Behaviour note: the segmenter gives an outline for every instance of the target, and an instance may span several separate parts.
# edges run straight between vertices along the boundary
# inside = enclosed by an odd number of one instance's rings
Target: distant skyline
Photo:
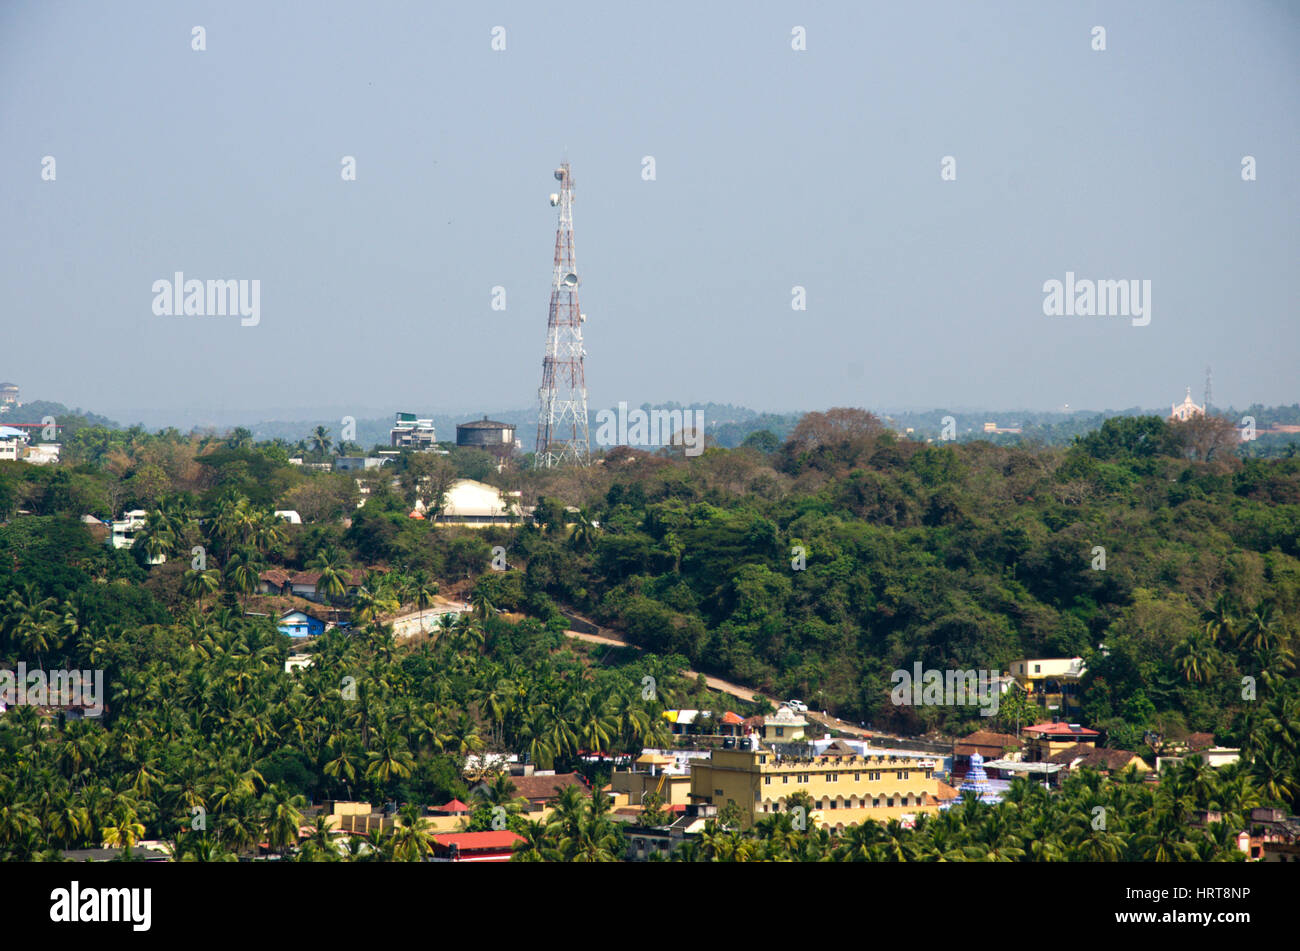
[[[0,374],[31,399],[52,399],[129,423],[192,425],[423,412],[476,414],[535,405],[545,335],[555,223],[553,167],[571,161],[590,405],[720,402],[778,413],[856,405],[883,412],[937,408],[1040,411],[1169,406],[1189,387],[1199,403],[1210,363],[1217,406],[1300,401],[1300,316],[1292,286],[1300,253],[1300,6],[1289,2],[859,5],[759,3],[736,7],[496,4],[490,11],[412,3],[312,5],[13,2],[0,7],[0,292],[5,308]],[[155,315],[153,284],[179,272],[192,279],[260,281],[260,319]],[[1149,285],[1149,324],[1124,316],[1045,316],[1046,282],[1123,281]],[[192,49],[198,24],[207,49]]]

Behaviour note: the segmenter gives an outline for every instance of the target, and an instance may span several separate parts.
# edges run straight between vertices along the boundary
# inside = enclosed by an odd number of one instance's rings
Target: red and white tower
[[[587,464],[590,452],[583,344],[581,326],[586,319],[579,309],[577,291],[580,281],[576,267],[572,219],[573,185],[569,164],[565,162],[554,174],[561,184],[560,193],[550,195],[551,204],[559,208],[547,340],[539,398],[540,404],[535,457],[535,467],[548,468],[565,463]]]

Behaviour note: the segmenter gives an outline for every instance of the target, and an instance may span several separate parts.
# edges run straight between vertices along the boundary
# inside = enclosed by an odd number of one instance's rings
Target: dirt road
[[[706,684],[713,690],[731,695],[746,701],[752,701],[755,696],[761,696],[778,708],[783,702],[773,695],[764,694],[752,687],[733,683],[712,675],[704,674]],[[824,728],[864,738],[874,735],[858,726],[823,713],[809,710],[805,715],[809,720],[819,724]],[[571,630],[564,632],[569,637],[588,642],[641,650],[639,646],[628,642],[607,629],[601,628],[601,634],[587,634]],[[688,669],[683,671],[684,675],[693,678],[699,676],[699,672]]]

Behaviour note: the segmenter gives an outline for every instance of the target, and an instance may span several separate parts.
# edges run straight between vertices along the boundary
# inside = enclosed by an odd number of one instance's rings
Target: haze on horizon
[[[497,5],[490,11],[409,3],[358,5],[327,0],[309,9],[251,3],[5,4],[0,14],[0,296],[6,306],[0,377],[20,384],[25,399],[51,399],[120,419],[263,420],[337,409],[362,417],[395,411],[470,412],[535,405],[545,335],[555,226],[553,167],[571,161],[590,406],[712,400],[764,410],[957,406],[1018,409],[1157,407],[1200,393],[1210,363],[1216,405],[1289,404],[1299,399],[1300,326],[1294,292],[1300,221],[1300,8],[1290,3],[1123,3],[884,6],[754,3],[743,10],[667,2],[644,7]],[[155,316],[151,285],[180,271],[188,278],[260,280],[261,319]],[[1077,279],[1151,281],[1151,321],[1043,315],[1044,283]],[[342,157],[356,157],[357,181],[341,180]],[[1258,180],[1242,181],[1242,156],[1254,156]],[[943,156],[956,158],[956,181],[940,180]],[[806,288],[807,310],[791,310],[793,286]],[[57,180],[42,181],[42,157],[56,158]],[[193,26],[205,27],[206,51],[191,49]],[[1093,26],[1106,28],[1106,51],[1092,50]],[[794,26],[806,28],[807,50],[791,49]],[[506,288],[506,310],[491,309],[493,287]],[[505,26],[506,50],[490,48],[496,25]],[[643,156],[654,156],[656,180],[643,180]]]

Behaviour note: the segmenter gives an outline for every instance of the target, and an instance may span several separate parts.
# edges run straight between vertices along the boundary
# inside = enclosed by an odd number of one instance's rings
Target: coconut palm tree
[[[386,728],[381,728],[376,731],[374,739],[374,748],[367,753],[368,763],[365,776],[381,786],[385,786],[394,779],[409,777],[415,761],[413,756],[406,747],[406,742],[400,735]]]
[[[329,455],[332,444],[328,429],[321,424],[314,429],[309,438],[308,443],[312,452],[316,454],[318,458],[324,458]]]
[[[105,848],[121,848],[129,851],[144,835],[145,827],[138,819],[134,809],[123,800],[112,813],[112,825],[103,828],[103,844]]]
[[[260,575],[265,565],[256,549],[250,548],[241,548],[230,557],[225,568],[225,578],[230,587],[243,595],[244,610],[247,610],[248,596],[256,590],[260,580]]]
[[[594,545],[598,532],[588,509],[580,507],[574,517],[574,523],[570,538],[570,545],[573,550],[581,552],[590,551]]]
[[[319,576],[316,586],[317,592],[327,604],[331,599],[345,595],[350,568],[340,551],[331,547],[323,550],[309,563],[308,567],[319,572]]]
[[[424,860],[433,850],[429,831],[430,823],[422,817],[420,808],[413,804],[405,804],[398,811],[400,821],[394,829],[394,855],[397,860],[411,862]]]
[[[1215,676],[1217,672],[1220,658],[1211,638],[1203,632],[1194,632],[1177,646],[1174,651],[1174,665],[1189,683],[1203,683]]]
[[[267,788],[262,797],[261,803],[268,844],[272,850],[282,855],[298,843],[300,829],[303,822],[303,816],[300,810],[306,803],[303,797],[292,793],[272,782]]]
[[[1282,630],[1280,622],[1276,615],[1272,602],[1263,602],[1248,614],[1241,626],[1238,645],[1255,651],[1266,650],[1276,647],[1282,641]]]
[[[198,609],[202,611],[202,602],[204,595],[216,592],[220,586],[220,575],[216,569],[190,569],[185,572],[181,587],[182,593],[197,600]]]
[[[549,826],[541,821],[525,820],[526,824],[521,833],[522,841],[516,843],[511,860],[517,862],[532,862],[559,861],[560,859],[554,847]]]
[[[1213,641],[1227,645],[1235,643],[1238,620],[1236,603],[1226,594],[1220,594],[1211,609],[1204,613],[1205,632]]]

